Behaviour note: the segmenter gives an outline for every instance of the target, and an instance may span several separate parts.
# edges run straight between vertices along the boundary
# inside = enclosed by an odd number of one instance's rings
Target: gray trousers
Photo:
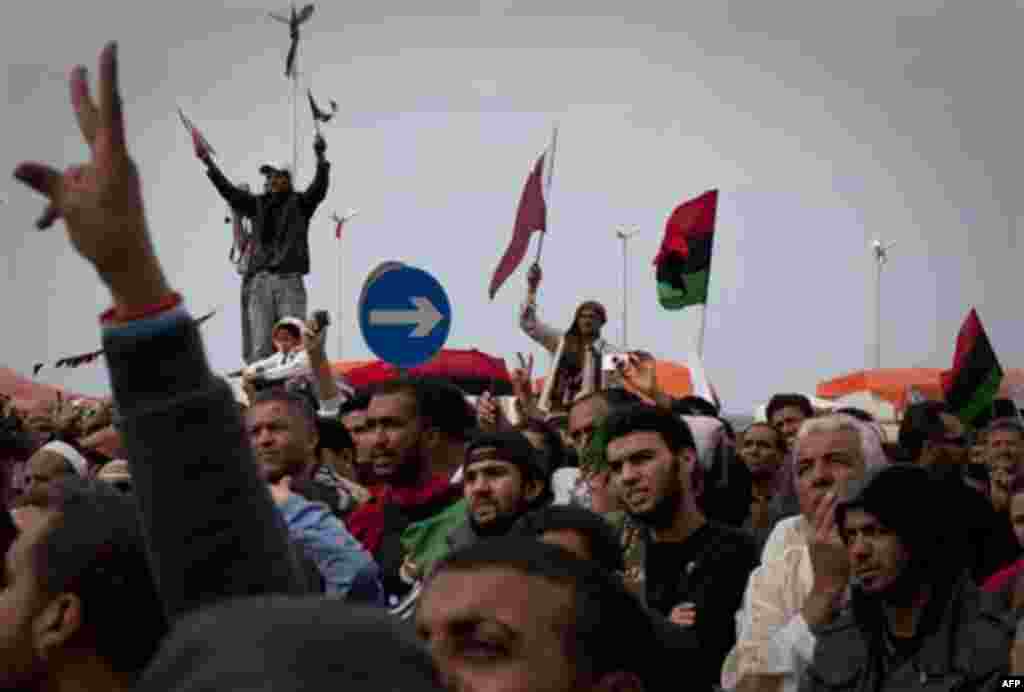
[[[302,275],[297,273],[287,274],[277,274],[266,272],[261,272],[244,278],[241,289],[241,300],[243,359],[247,364],[271,356],[274,352],[272,337],[273,326],[284,317],[294,317],[305,321],[307,317],[307,294]]]

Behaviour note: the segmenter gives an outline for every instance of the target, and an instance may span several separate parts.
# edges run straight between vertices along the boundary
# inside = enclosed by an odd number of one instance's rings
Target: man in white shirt
[[[276,353],[268,358],[253,363],[242,370],[243,386],[247,387],[257,381],[268,382],[281,382],[299,376],[310,375],[312,371],[309,358],[303,346],[303,336],[305,325],[302,320],[294,317],[285,317],[274,326],[272,336]]]
[[[761,690],[797,691],[802,673],[813,657],[815,640],[810,627],[829,622],[847,593],[849,570],[848,555],[835,528],[834,510],[836,497],[851,480],[862,478],[867,470],[888,463],[876,434],[859,421],[847,415],[833,415],[804,421],[797,434],[793,457],[793,477],[802,514],[780,521],[767,540],[760,566],[751,574],[737,620],[737,643],[723,665],[721,687],[736,691]]]

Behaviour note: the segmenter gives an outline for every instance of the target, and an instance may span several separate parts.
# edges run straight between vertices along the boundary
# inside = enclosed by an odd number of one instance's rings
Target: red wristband
[[[181,294],[173,291],[156,303],[129,311],[117,306],[111,308],[101,314],[101,321],[105,322],[110,321],[122,323],[148,318],[170,310],[179,306],[183,300]]]

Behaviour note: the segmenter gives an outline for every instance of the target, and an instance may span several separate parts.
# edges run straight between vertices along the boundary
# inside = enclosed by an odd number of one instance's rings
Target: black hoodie
[[[813,662],[801,683],[801,691],[842,689],[863,692],[881,692],[887,690],[974,690],[997,689],[1001,676],[1007,672],[1014,629],[1008,623],[987,609],[988,603],[968,577],[959,556],[949,553],[950,544],[944,540],[957,511],[942,505],[943,491],[923,468],[908,464],[897,464],[869,473],[864,479],[852,482],[836,512],[836,522],[843,533],[847,510],[860,509],[874,516],[887,528],[897,534],[911,557],[905,575],[909,586],[930,586],[929,600],[921,613],[913,639],[897,643],[891,638],[881,598],[854,586],[851,607],[834,622],[818,631]]]

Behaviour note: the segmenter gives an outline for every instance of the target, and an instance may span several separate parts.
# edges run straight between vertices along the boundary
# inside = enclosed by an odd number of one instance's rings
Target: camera
[[[322,331],[326,327],[330,324],[330,319],[328,311],[324,310],[318,310],[313,313],[312,318],[316,326],[318,332]]]
[[[624,367],[628,362],[626,356],[623,354],[607,354],[602,357],[602,370],[607,371],[617,371],[620,367]]]

